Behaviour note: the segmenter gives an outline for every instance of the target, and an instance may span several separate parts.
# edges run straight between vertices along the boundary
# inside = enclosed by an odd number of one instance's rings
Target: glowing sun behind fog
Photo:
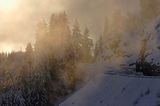
[[[8,43],[1,43],[0,46],[0,53],[3,52],[7,53],[11,53],[12,52],[14,47],[13,46],[12,44]]]
[[[0,11],[9,11],[15,9],[17,6],[17,2],[19,1],[15,0],[0,0]]]

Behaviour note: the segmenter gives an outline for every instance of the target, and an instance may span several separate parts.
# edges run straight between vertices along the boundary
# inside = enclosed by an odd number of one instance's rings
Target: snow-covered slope
[[[96,64],[90,69],[86,69],[91,71],[86,71],[88,75],[92,75],[87,79],[91,80],[88,84],[78,91],[76,92],[70,97],[59,105],[62,106],[160,106],[160,77],[148,77],[141,75],[134,75],[134,72],[130,75],[117,73],[120,71],[115,72],[118,74],[105,73],[106,69],[110,69],[108,65],[114,64],[117,65],[117,63],[124,64],[128,64],[133,63],[137,60],[141,47],[141,43],[143,39],[149,36],[152,36],[147,44],[147,53],[151,54],[146,59],[146,61],[151,62],[155,64],[160,64],[160,49],[158,48],[160,45],[160,17],[156,18],[158,19],[153,20],[150,24],[146,24],[144,30],[138,34],[137,35],[137,39],[135,36],[132,40],[127,34],[128,38],[125,36],[126,41],[131,43],[130,44],[132,45],[127,48],[125,46],[124,50],[125,49],[127,53],[131,54],[131,56],[123,59],[118,59],[121,60],[116,63],[117,59],[113,59],[115,63],[110,62],[106,63],[105,64],[101,66],[102,62],[100,65]],[[135,48],[135,50],[131,50],[131,48]],[[117,69],[113,69],[114,65],[113,65],[112,70],[116,70]],[[107,66],[108,67],[104,67],[106,64]],[[97,66],[99,66],[98,69],[97,68],[96,70]],[[98,70],[103,70],[101,71],[97,71]]]
[[[83,88],[74,94],[69,98],[59,105],[62,106],[159,106],[160,104],[160,78],[158,77],[148,77],[131,75],[113,74],[101,74],[89,83]]]

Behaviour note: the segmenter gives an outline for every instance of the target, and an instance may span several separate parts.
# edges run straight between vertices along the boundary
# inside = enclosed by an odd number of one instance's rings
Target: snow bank
[[[160,78],[158,77],[144,77],[132,76],[116,74],[101,74],[100,76],[88,83],[89,84],[77,92],[72,96],[62,103],[61,102],[60,106],[156,106],[160,105]]]

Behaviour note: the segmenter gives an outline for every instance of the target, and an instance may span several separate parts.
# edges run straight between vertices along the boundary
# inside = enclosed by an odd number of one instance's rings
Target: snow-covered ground
[[[87,85],[78,91],[66,100],[59,105],[61,106],[160,106],[160,77],[148,77],[140,75],[132,75],[116,73],[106,73],[98,75],[95,79],[94,79],[90,81]]]

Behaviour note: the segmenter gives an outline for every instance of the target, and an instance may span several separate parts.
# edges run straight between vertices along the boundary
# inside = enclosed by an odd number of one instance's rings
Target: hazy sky
[[[138,4],[139,5],[137,0],[22,0],[0,0],[0,51],[5,50],[5,51],[10,50],[19,50],[19,49],[24,47],[24,45],[28,42],[34,42],[34,37],[36,25],[41,19],[46,19],[47,21],[52,13],[57,13],[62,11],[66,11],[68,14],[70,23],[73,24],[74,19],[78,19],[82,26],[82,28],[86,26],[90,28],[93,33],[93,35],[97,35],[101,32],[103,27],[104,17],[112,13],[114,10],[119,9],[127,10],[132,11],[137,11],[139,8]],[[8,7],[2,6],[4,1],[6,6],[8,5]]]

